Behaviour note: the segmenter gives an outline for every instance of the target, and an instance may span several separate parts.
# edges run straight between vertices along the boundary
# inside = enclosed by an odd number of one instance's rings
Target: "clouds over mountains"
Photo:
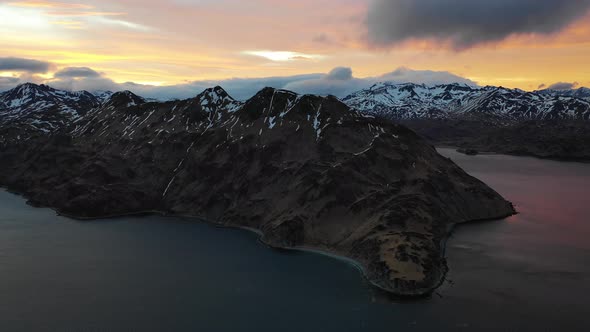
[[[56,65],[35,60],[14,58],[0,58],[0,72],[13,72],[12,76],[0,76],[0,91],[6,90],[24,82],[43,83],[59,89],[75,91],[79,90],[96,91],[112,91],[129,90],[145,97],[163,100],[178,98],[190,98],[207,88],[217,85],[221,85],[233,96],[238,99],[247,99],[263,88],[270,87],[286,89],[301,93],[326,95],[330,94],[343,97],[355,91],[369,87],[378,82],[388,81],[399,83],[423,83],[429,85],[451,83],[461,83],[471,85],[477,85],[473,81],[451,73],[442,71],[414,70],[403,67],[379,76],[360,78],[354,76],[351,67],[337,67],[327,73],[317,73],[279,77],[243,78],[236,78],[221,80],[199,80],[176,85],[162,86],[139,84],[132,82],[119,83],[109,78],[106,74],[87,67],[65,67],[53,72],[52,78],[45,78],[34,74],[46,73]]]
[[[129,90],[145,97],[163,100],[177,98],[187,98],[192,97],[207,88],[218,85],[222,86],[235,98],[244,100],[249,98],[265,87],[272,87],[290,90],[300,93],[327,95],[334,95],[342,98],[355,91],[369,87],[378,82],[388,81],[399,83],[405,83],[409,82],[429,85],[451,83],[461,83],[471,85],[477,85],[473,81],[448,72],[421,70],[414,70],[403,67],[389,73],[374,77],[359,78],[354,77],[352,69],[347,67],[338,67],[325,74],[317,73],[279,77],[243,78],[236,78],[221,80],[198,80],[183,84],[164,86],[143,85],[131,82],[117,83],[102,74],[92,71],[92,75],[72,77],[72,73],[79,73],[80,68],[66,68],[57,73],[53,79],[47,81],[46,83],[57,88],[71,90],[86,90],[90,91],[103,90]],[[83,72],[85,73],[91,69],[87,68]],[[71,75],[63,75],[67,72]]]
[[[0,58],[0,92],[10,89],[22,83],[29,82],[40,84],[46,84],[58,89],[73,91],[85,90],[93,92],[98,91],[114,91],[129,90],[139,95],[160,100],[181,99],[193,97],[204,90],[217,85],[224,87],[235,99],[246,100],[265,87],[271,87],[285,89],[304,94],[334,95],[342,98],[353,92],[367,88],[378,82],[411,83],[433,85],[456,83],[476,86],[477,82],[446,71],[416,70],[405,67],[398,68],[391,72],[371,77],[356,78],[351,67],[337,67],[326,73],[316,73],[288,76],[249,78],[235,78],[219,80],[197,80],[181,84],[162,86],[151,85],[128,82],[120,83],[109,78],[107,74],[88,67],[65,67],[56,69],[57,65],[37,60],[17,58]],[[572,83],[559,82],[551,85],[540,85],[539,89],[546,88],[560,90],[574,89],[580,85],[576,82]],[[11,76],[2,76],[2,73],[11,73]]]
[[[547,89],[552,90],[569,90],[577,88],[579,85],[579,83],[577,82],[571,82],[573,83],[567,82],[557,82],[547,87]]]
[[[88,67],[67,67],[55,73],[54,76],[56,78],[93,78],[100,77],[101,74]]]
[[[444,71],[416,70],[410,69],[405,67],[401,67],[391,72],[379,76],[362,78],[355,78],[351,68],[343,67],[337,67],[328,73],[316,78],[291,82],[282,88],[301,93],[305,93],[326,95],[330,94],[339,97],[344,97],[353,92],[369,87],[374,84],[380,82],[407,83],[413,83],[431,85],[454,83],[460,83],[475,86],[476,82],[460,76]]]
[[[523,34],[549,34],[558,32],[573,22],[584,17],[590,11],[590,0],[477,0],[450,0],[446,1],[434,0],[371,0],[366,21],[370,41],[378,45],[390,45],[413,40],[426,40],[446,44],[455,49],[465,49],[480,44],[501,41],[512,35]]]

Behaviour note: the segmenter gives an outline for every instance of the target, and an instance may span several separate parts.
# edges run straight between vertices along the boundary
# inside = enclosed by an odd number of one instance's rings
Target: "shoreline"
[[[423,299],[431,296],[439,288],[443,285],[450,270],[446,258],[446,248],[449,240],[456,229],[461,226],[473,223],[498,221],[512,216],[518,214],[516,211],[510,215],[493,218],[480,219],[456,222],[448,225],[446,234],[440,240],[440,254],[444,262],[439,281],[433,286],[423,290],[410,293],[406,292],[403,293],[392,289],[388,289],[383,287],[378,284],[378,280],[371,280],[368,276],[367,269],[362,261],[350,257],[335,250],[310,246],[283,247],[271,245],[263,240],[264,234],[261,230],[251,227],[220,223],[198,216],[188,214],[176,213],[172,213],[155,210],[147,210],[125,213],[115,214],[93,217],[81,217],[62,212],[56,208],[31,203],[25,194],[0,186],[1,190],[20,197],[26,200],[26,204],[34,208],[46,208],[54,211],[56,215],[70,219],[79,222],[94,222],[112,220],[127,217],[145,217],[152,216],[169,217],[201,222],[218,228],[237,229],[247,231],[258,235],[257,241],[270,248],[276,250],[296,251],[321,255],[349,264],[358,270],[371,287],[399,301],[407,301]]]
[[[506,152],[484,151],[480,151],[477,149],[474,150],[478,150],[478,155],[500,155],[517,157],[532,158],[540,160],[559,162],[573,163],[586,164],[584,165],[590,164],[590,157],[586,158],[564,157],[560,157],[542,156],[532,153],[512,153]],[[442,145],[435,144],[432,145],[437,149],[450,149],[454,151],[463,155],[471,156],[457,150],[461,149],[465,149],[464,147],[441,144]]]

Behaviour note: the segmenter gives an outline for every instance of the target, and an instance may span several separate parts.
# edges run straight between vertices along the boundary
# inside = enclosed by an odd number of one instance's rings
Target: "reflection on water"
[[[451,270],[449,277],[455,284],[445,286],[439,291],[448,299],[477,303],[476,299],[486,300],[485,310],[479,314],[490,314],[515,326],[544,329],[552,327],[584,331],[590,327],[590,311],[585,298],[590,292],[590,244],[588,240],[590,233],[590,164],[568,163],[501,155],[466,156],[449,149],[440,149],[441,154],[451,158],[472,175],[487,183],[506,198],[514,203],[520,214],[502,221],[467,225],[459,228],[449,243],[448,253]]]
[[[470,157],[458,154],[451,150],[440,151],[515,203],[521,214],[503,221],[473,224],[460,227],[448,244],[450,271],[449,280],[431,299],[407,303],[397,303],[385,300],[368,286],[353,266],[328,257],[307,253],[274,251],[258,243],[255,235],[244,231],[216,228],[199,222],[163,217],[129,218],[96,222],[78,222],[56,216],[51,210],[31,208],[19,197],[0,191],[0,331],[130,331],[196,331],[442,331],[491,329],[496,330],[588,330],[589,317],[585,299],[590,292],[590,232],[589,211],[590,165],[544,161],[535,159],[493,155]]]

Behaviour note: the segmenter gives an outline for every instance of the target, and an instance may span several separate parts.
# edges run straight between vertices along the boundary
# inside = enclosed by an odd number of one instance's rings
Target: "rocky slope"
[[[315,248],[355,259],[363,266],[367,277],[376,286],[398,295],[411,296],[428,294],[440,284],[447,270],[443,252],[444,242],[452,225],[473,220],[501,218],[514,213],[512,205],[483,183],[470,176],[405,127],[354,112],[334,97],[302,96],[286,91],[266,88],[245,103],[235,101],[222,89],[216,86],[189,100],[162,103],[148,102],[128,92],[116,93],[67,127],[42,139],[17,140],[0,148],[0,184],[29,198],[31,203],[51,207],[64,214],[82,218],[94,218],[150,211],[200,217],[219,224],[261,230],[263,242],[275,247]]]

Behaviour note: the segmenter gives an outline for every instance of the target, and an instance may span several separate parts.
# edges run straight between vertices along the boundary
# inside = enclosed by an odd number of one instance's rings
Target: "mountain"
[[[78,218],[96,218],[150,212],[199,217],[221,225],[254,229],[260,232],[262,241],[274,248],[312,248],[355,259],[363,268],[365,275],[375,286],[398,295],[413,296],[428,294],[441,284],[447,270],[444,254],[444,241],[453,225],[474,220],[501,218],[515,213],[512,205],[483,183],[465,173],[450,160],[439,155],[431,145],[403,126],[354,111],[334,97],[299,95],[288,91],[265,88],[246,102],[237,102],[218,86],[187,100],[158,103],[148,101],[129,92],[114,93],[102,103],[58,131],[0,147],[0,184],[27,197],[32,204],[54,208],[62,214]]]
[[[97,91],[93,91],[92,94],[101,102],[102,102],[109,98],[114,92],[106,90],[106,91],[99,90]]]
[[[475,89],[469,86],[456,84],[431,87],[409,83],[405,84],[382,83],[378,83],[367,89],[356,92],[344,98],[342,101],[352,108],[367,113],[393,119],[425,118],[436,118],[447,117],[447,110],[458,108],[464,101]]]
[[[438,145],[459,147],[463,151],[485,151],[563,160],[590,161],[590,100],[577,98],[586,90],[581,89],[570,96],[557,93],[553,91],[533,92],[497,87],[486,87],[480,88],[456,84],[442,85],[431,87],[413,84],[401,84],[379,83],[368,89],[356,92],[343,99],[348,106],[364,113],[394,120],[411,128],[433,144]]]
[[[367,89],[356,92],[342,99],[350,107],[366,113],[397,120],[424,119],[475,118],[503,123],[532,120],[547,120],[590,119],[590,101],[574,97],[543,93],[527,92],[517,89],[509,89],[491,86],[480,88],[457,84],[441,85],[431,87],[423,85],[406,84],[379,83]]]
[[[74,119],[83,115],[91,108],[98,106],[100,99],[87,91],[71,92],[55,89],[45,85],[38,85],[30,83],[26,83],[18,86],[11,90],[0,93],[0,104],[2,108],[3,115],[10,117],[16,117],[34,114],[44,115],[53,110],[62,113],[67,114]]]
[[[573,97],[590,100],[590,89],[585,87],[581,87],[577,89],[556,90],[554,89],[548,89],[536,91],[536,93],[545,95],[556,96]]]
[[[86,91],[72,92],[54,89],[48,86],[26,83],[6,92],[0,93],[0,145],[8,139],[24,140],[32,136],[42,135],[56,131],[70,124],[84,115],[90,110],[100,105],[100,99]]]

